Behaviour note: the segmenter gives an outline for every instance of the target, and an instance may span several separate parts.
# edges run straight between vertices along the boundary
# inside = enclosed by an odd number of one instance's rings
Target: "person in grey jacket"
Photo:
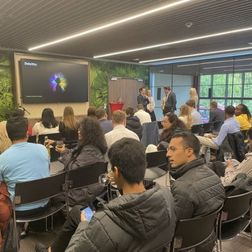
[[[225,197],[225,191],[220,179],[212,170],[205,165],[205,160],[198,158],[200,149],[200,144],[198,139],[190,132],[182,132],[174,135],[170,142],[167,153],[171,167],[170,174],[175,180],[171,184],[171,189],[175,202],[175,208],[177,219],[186,219],[209,214],[219,208],[223,204]],[[214,244],[214,240],[213,243],[209,244],[207,249],[202,247],[196,249],[196,251],[212,251]]]
[[[52,246],[50,252],[59,252],[63,251],[70,252],[86,251],[91,252],[97,251],[108,252],[123,252],[128,251],[155,252],[160,251],[171,242],[174,232],[176,219],[174,209],[173,199],[170,190],[157,184],[150,189],[146,190],[143,183],[146,165],[144,147],[136,140],[127,138],[123,138],[112,145],[109,150],[108,154],[112,167],[113,179],[116,184],[122,191],[123,195],[109,202],[102,211],[96,212],[89,223],[83,214],[80,218],[80,212],[78,207],[74,207],[70,213],[64,227],[65,232],[61,232],[58,243],[65,243],[70,233],[70,229],[74,233],[66,250],[63,248]],[[39,252],[48,250],[35,250]]]
[[[97,162],[105,162],[105,154],[107,150],[107,146],[103,132],[97,120],[91,117],[86,117],[80,122],[79,135],[79,140],[77,148],[72,151],[64,148],[63,146],[59,149],[56,145],[56,150],[62,153],[62,161],[64,164],[64,169],[67,170],[76,169],[81,167],[85,168],[85,166],[93,164]],[[98,183],[84,188],[70,190],[68,194],[70,207],[78,204],[82,204],[93,202],[97,196],[101,194],[105,187]]]

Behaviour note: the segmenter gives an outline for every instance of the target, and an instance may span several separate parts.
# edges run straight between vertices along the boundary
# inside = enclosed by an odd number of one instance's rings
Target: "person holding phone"
[[[163,247],[167,245],[171,242],[174,232],[176,221],[173,198],[168,187],[162,187],[156,183],[152,188],[146,190],[143,183],[146,166],[145,151],[144,147],[139,141],[128,138],[123,138],[112,145],[108,152],[108,157],[110,161],[113,179],[118,188],[122,191],[122,196],[116,198],[105,205],[103,210],[96,212],[88,223],[87,209],[80,214],[80,206],[73,207],[64,225],[63,230],[59,233],[57,238],[50,248],[46,248],[41,245],[37,245],[36,250],[38,252],[84,251],[92,252],[97,251],[109,252],[142,251],[162,251]],[[74,236],[70,237],[71,233]]]

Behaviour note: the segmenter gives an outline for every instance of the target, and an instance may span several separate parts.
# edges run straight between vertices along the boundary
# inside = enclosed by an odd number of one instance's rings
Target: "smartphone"
[[[89,221],[90,221],[94,213],[94,211],[89,207],[85,207],[87,208],[81,208],[80,210],[85,216],[88,222]]]

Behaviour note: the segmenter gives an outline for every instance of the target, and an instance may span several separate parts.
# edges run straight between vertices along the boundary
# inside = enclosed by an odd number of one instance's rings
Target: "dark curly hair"
[[[164,129],[160,136],[160,141],[164,141],[169,143],[171,139],[174,134],[179,132],[180,131],[186,131],[187,129],[184,123],[178,118],[176,114],[170,112],[166,114],[165,113],[164,117],[167,117],[170,123],[172,124],[170,128],[168,129]]]
[[[78,144],[78,148],[74,151],[72,156],[78,156],[84,146],[88,145],[92,145],[96,147],[100,150],[102,154],[105,154],[107,150],[107,146],[104,134],[97,119],[87,116],[80,122],[80,127],[79,129],[81,138],[80,139]]]

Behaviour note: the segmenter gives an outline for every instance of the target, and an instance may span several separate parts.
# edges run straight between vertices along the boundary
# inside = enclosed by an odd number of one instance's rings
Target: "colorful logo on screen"
[[[55,91],[56,93],[57,89],[62,91],[63,93],[66,89],[67,85],[67,81],[63,74],[61,73],[56,73],[52,76],[51,76],[49,80],[51,89],[52,89],[54,93]]]

